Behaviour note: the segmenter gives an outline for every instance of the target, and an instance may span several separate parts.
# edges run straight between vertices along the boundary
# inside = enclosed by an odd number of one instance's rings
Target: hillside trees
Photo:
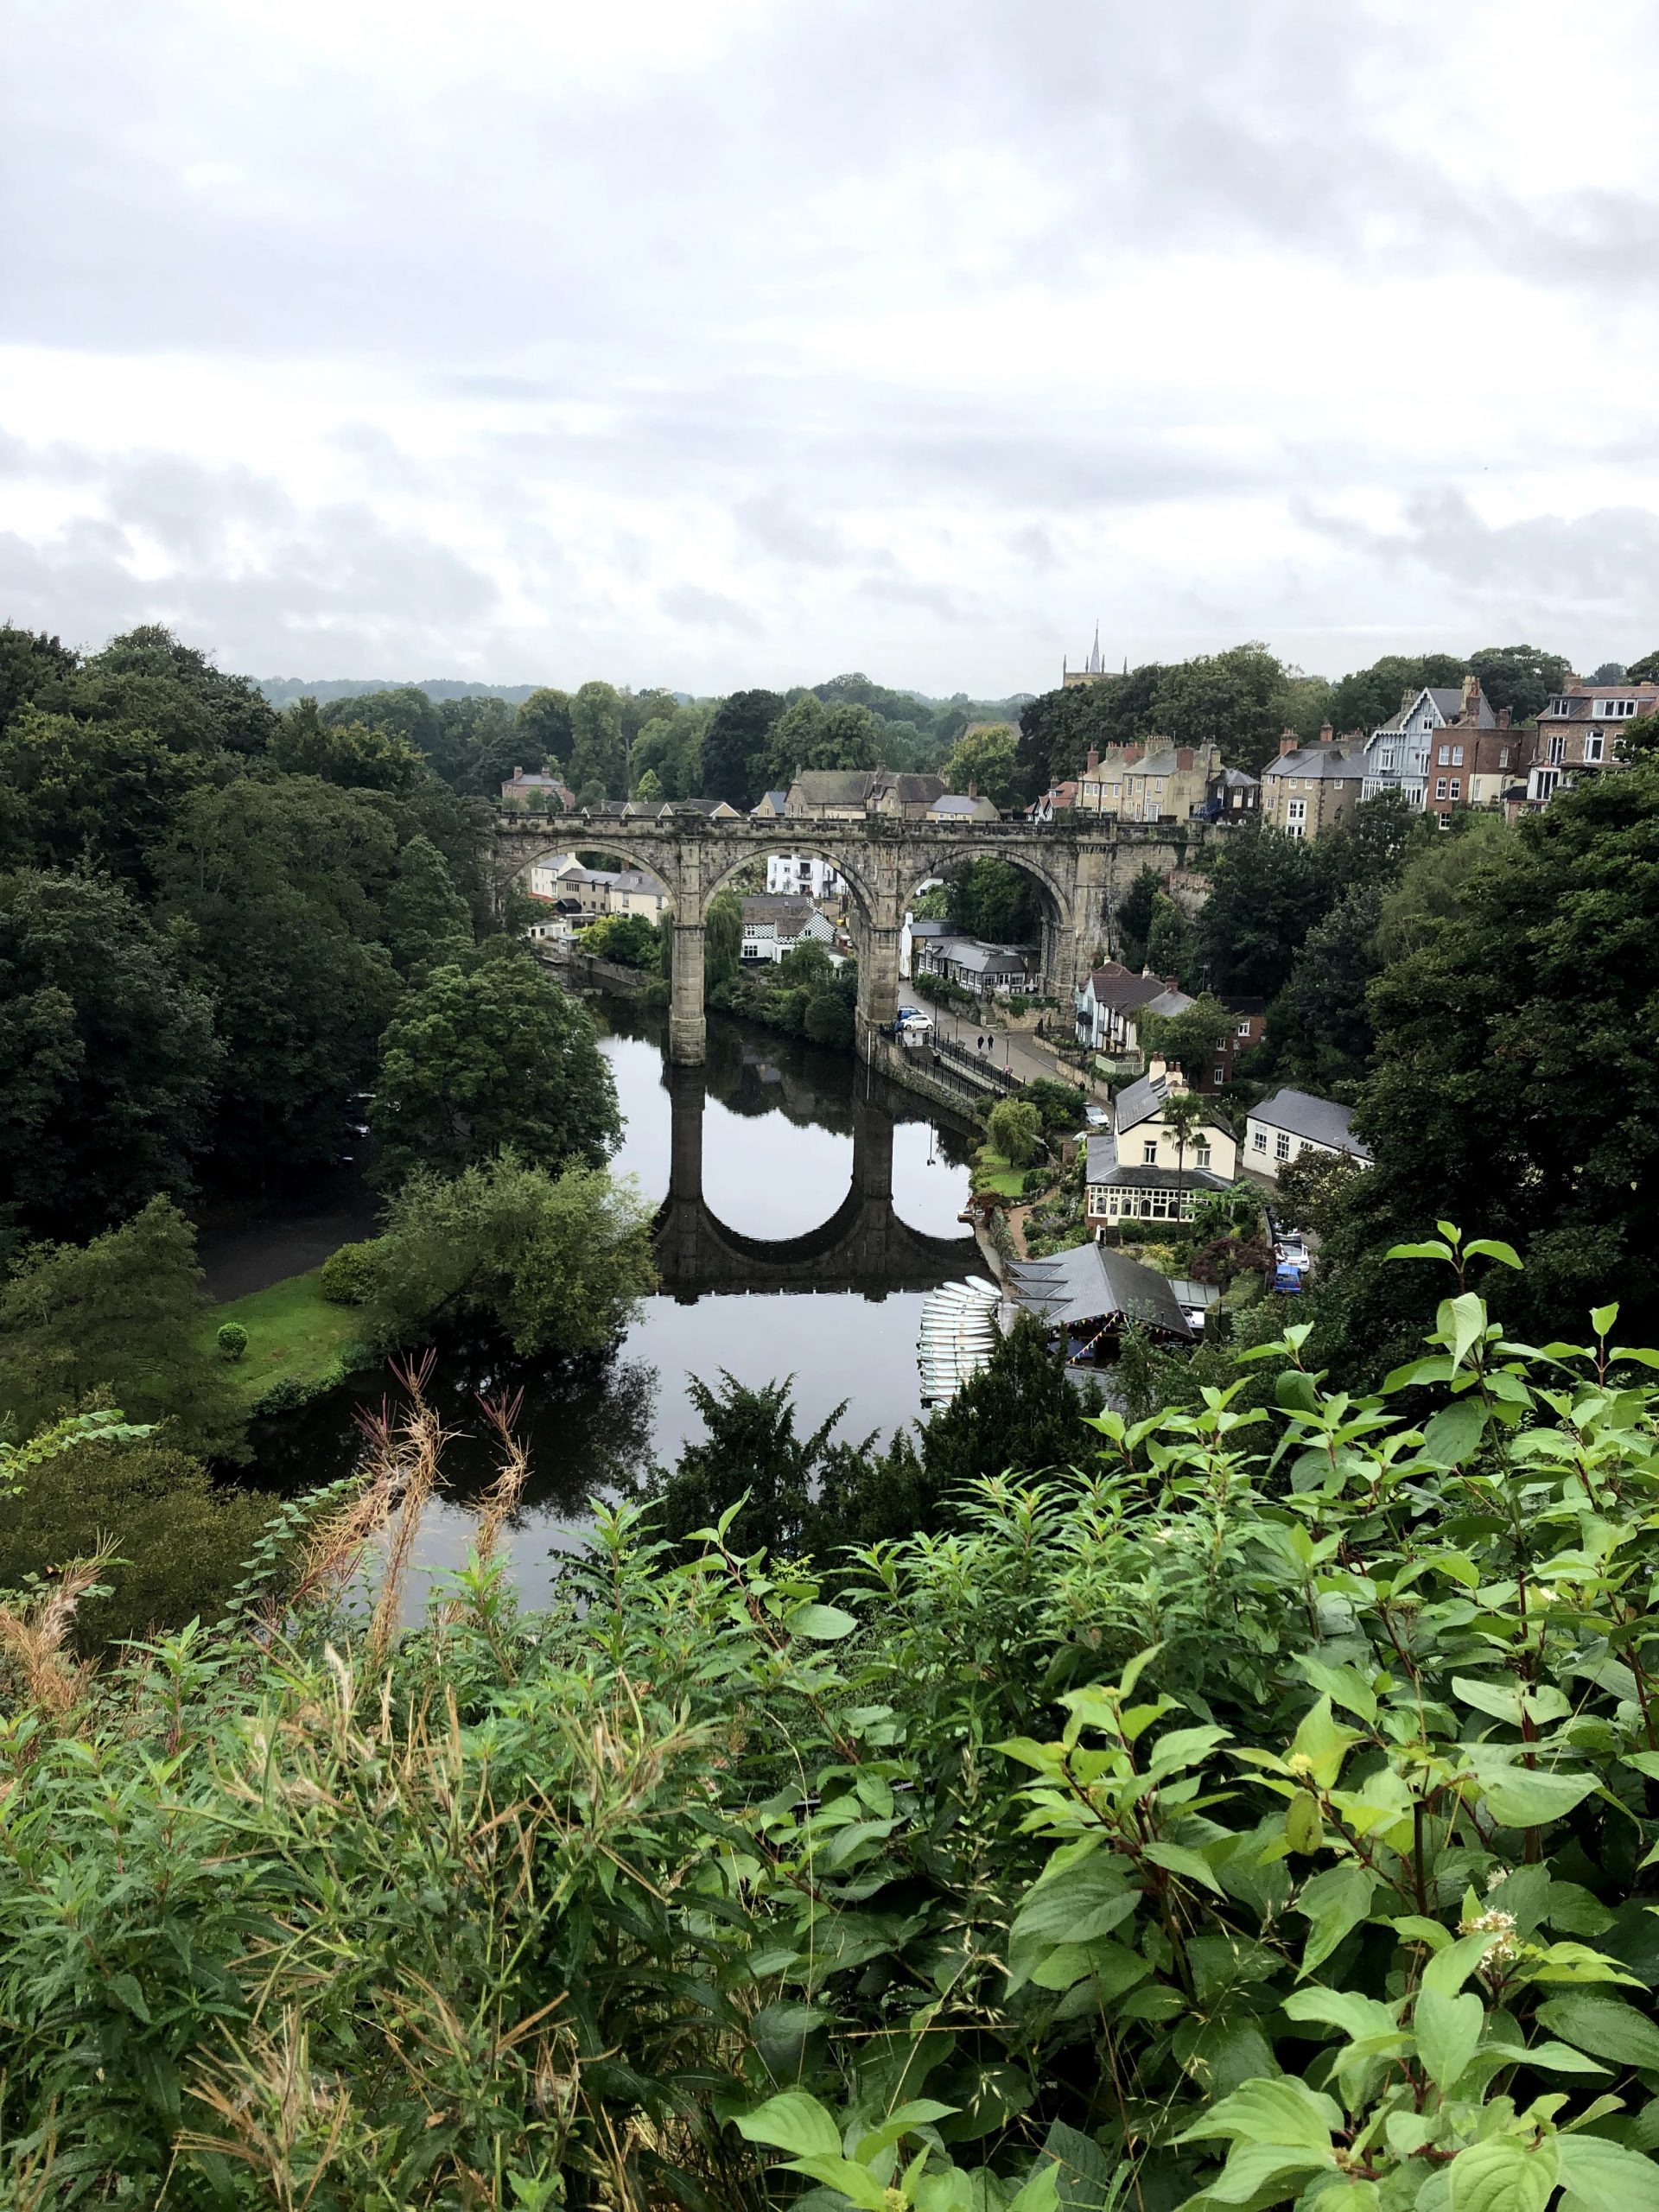
[[[970,785],[1001,810],[1012,805],[1017,788],[1017,734],[1011,725],[996,725],[965,734],[957,741],[942,771],[950,791],[966,795]]]
[[[556,688],[544,687],[535,690],[518,708],[514,724],[524,747],[522,760],[514,765],[533,769],[552,763],[562,766],[568,762],[574,738],[570,695]]]
[[[572,740],[567,779],[579,792],[590,785],[597,785],[607,798],[626,794],[627,753],[620,698],[614,687],[600,680],[582,684],[571,702]]]
[[[191,1191],[223,1062],[209,996],[193,982],[188,940],[154,925],[120,886],[91,878],[22,871],[0,878],[0,1171],[15,1225],[33,1235],[79,1238],[111,1226],[162,1190],[181,1198]]]
[[[1270,825],[1243,827],[1229,836],[1211,873],[1210,893],[1194,924],[1198,947],[1210,986],[1220,993],[1274,995],[1287,980],[1295,950],[1329,904],[1326,877],[1315,843],[1291,838]]]
[[[1211,741],[1219,746],[1224,761],[1256,775],[1274,755],[1288,714],[1287,671],[1261,643],[1250,642],[1218,653],[1200,655],[1163,669],[1153,707],[1156,731],[1178,745],[1197,747]]]

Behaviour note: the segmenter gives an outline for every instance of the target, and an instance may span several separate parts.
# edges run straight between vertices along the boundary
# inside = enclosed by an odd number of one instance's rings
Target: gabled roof
[[[1361,779],[1365,772],[1362,759],[1351,759],[1338,747],[1330,744],[1317,744],[1300,749],[1267,764],[1262,779],[1286,777],[1313,779]]]
[[[676,814],[712,817],[723,810],[735,816],[739,811],[727,801],[717,798],[686,798],[671,803],[671,810]]]
[[[751,813],[757,815],[766,810],[774,815],[781,815],[785,811],[788,795],[787,791],[767,791]]]
[[[1162,1016],[1172,1016],[1186,1011],[1196,1003],[1195,999],[1177,988],[1162,990],[1158,996],[1147,1001],[1144,1011],[1152,1014]]]
[[[929,811],[934,816],[941,818],[997,819],[997,810],[991,801],[982,796],[972,797],[944,792],[932,803]]]
[[[1249,1110],[1249,1119],[1273,1128],[1284,1130],[1314,1142],[1351,1153],[1355,1157],[1369,1163],[1372,1157],[1369,1148],[1351,1134],[1351,1110],[1334,1102],[1291,1088],[1281,1088]]]
[[[1219,776],[1213,779],[1224,787],[1231,789],[1257,789],[1259,779],[1242,770],[1233,767],[1229,767],[1221,771]]]
[[[1137,1321],[1182,1339],[1190,1339],[1192,1332],[1167,1279],[1122,1253],[1090,1243],[1039,1261],[1014,1264],[1007,1272],[1017,1302],[1050,1325],[1077,1331],[1084,1325],[1105,1320]]]
[[[1095,971],[1089,979],[1096,1005],[1125,1014],[1144,1007],[1154,1000],[1166,994],[1169,987],[1163,979],[1154,976],[1138,976],[1122,969],[1115,973],[1105,969]]]
[[[978,973],[1025,971],[1025,963],[1019,955],[1004,947],[988,944],[963,938],[950,943],[947,957],[952,963]]]
[[[794,778],[788,798],[798,791],[803,803],[810,806],[839,805],[863,806],[871,791],[874,771],[802,771]]]

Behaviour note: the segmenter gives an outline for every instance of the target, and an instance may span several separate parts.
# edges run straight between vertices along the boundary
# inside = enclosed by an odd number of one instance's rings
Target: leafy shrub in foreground
[[[48,1709],[24,1698],[14,1636],[0,1747],[0,2069],[10,2158],[44,2202],[132,2201],[173,2206],[539,2205],[969,2209],[1297,2205],[1306,2212],[1616,2212],[1659,2202],[1659,1940],[1653,1572],[1659,1564],[1659,1354],[1620,1350],[1608,1306],[1584,1344],[1515,1344],[1460,1279],[1428,1351],[1365,1399],[1329,1393],[1300,1366],[1305,1329],[1262,1348],[1275,1403],[1243,1411],[1230,1389],[1139,1423],[1103,1413],[1096,1469],[1033,1485],[980,1484],[952,1534],[870,1548],[834,1571],[734,1554],[716,1529],[698,1557],[671,1566],[634,1510],[602,1515],[545,1615],[515,1611],[488,1536],[423,1630],[393,1640],[387,1602],[365,1618],[316,1560],[359,1555],[383,1512],[386,1556],[406,1560],[436,1446],[429,1427],[385,1456],[378,1491],[329,1501],[289,1607],[214,1637],[187,1630]],[[1512,1255],[1449,1235],[1412,1261],[1507,1266]]]

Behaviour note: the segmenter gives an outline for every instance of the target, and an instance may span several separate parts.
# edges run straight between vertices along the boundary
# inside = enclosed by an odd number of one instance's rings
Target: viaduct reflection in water
[[[891,1291],[923,1291],[980,1264],[972,1234],[935,1235],[913,1227],[894,1210],[894,1128],[910,1096],[857,1070],[846,1109],[852,1141],[851,1176],[846,1193],[814,1230],[779,1238],[746,1233],[719,1217],[704,1192],[705,1105],[718,1060],[700,1067],[664,1066],[671,1105],[671,1168],[668,1192],[657,1218],[654,1250],[664,1290],[683,1302],[716,1292],[849,1294],[879,1299]]]

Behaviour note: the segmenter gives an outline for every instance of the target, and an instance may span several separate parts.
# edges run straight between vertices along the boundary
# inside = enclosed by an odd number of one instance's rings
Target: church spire
[[[1093,674],[1104,674],[1104,664],[1100,645],[1098,620],[1096,621],[1093,642],[1087,663],[1087,672]]]

